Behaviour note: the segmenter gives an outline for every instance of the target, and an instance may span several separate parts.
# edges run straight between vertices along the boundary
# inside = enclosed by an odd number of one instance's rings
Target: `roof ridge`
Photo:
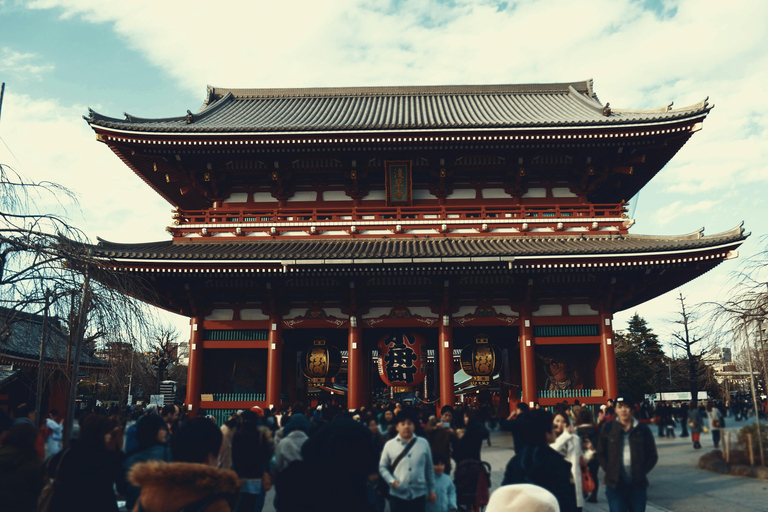
[[[335,97],[372,96],[405,96],[413,94],[426,95],[473,94],[483,94],[496,93],[501,94],[530,93],[548,93],[559,92],[567,94],[571,87],[582,93],[593,96],[590,80],[576,82],[550,83],[508,84],[465,85],[386,86],[324,87],[292,88],[219,88],[209,85],[207,89],[207,96],[204,106],[224,96],[228,93],[232,93],[236,99],[267,98]]]

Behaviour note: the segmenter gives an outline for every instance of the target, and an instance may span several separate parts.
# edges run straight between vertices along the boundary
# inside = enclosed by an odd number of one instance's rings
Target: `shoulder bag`
[[[57,481],[60,468],[66,455],[70,451],[68,449],[62,453],[57,464],[53,480],[47,477],[48,473],[48,467],[51,463],[50,459],[46,465],[45,474],[46,472],[46,482],[39,497],[37,511],[40,512],[49,512],[55,491]]]
[[[582,492],[586,494],[591,494],[595,489],[595,483],[593,478],[583,457],[580,457],[580,463],[582,482]]]
[[[394,476],[394,472],[397,466],[405,456],[411,449],[416,443],[417,437],[414,435],[412,439],[407,444],[395,460],[391,464],[388,469]],[[390,485],[382,478],[380,479],[381,484],[379,488],[379,493],[385,496],[389,495]]]

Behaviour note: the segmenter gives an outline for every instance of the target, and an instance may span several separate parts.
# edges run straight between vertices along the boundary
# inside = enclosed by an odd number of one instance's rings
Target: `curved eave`
[[[476,133],[484,135],[503,133],[573,132],[600,131],[610,132],[615,131],[639,130],[657,127],[665,127],[672,124],[688,123],[693,124],[703,120],[707,115],[711,107],[701,111],[679,116],[621,122],[585,123],[550,123],[495,126],[413,127],[389,127],[378,129],[359,128],[341,129],[329,129],[265,130],[231,127],[212,129],[154,129],[150,127],[139,127],[122,124],[100,124],[88,120],[90,127],[98,133],[108,133],[122,136],[175,138],[236,137],[280,137],[301,138],[314,136],[325,139],[341,136],[348,137],[360,137],[383,136],[395,134],[403,134],[407,136],[421,136],[429,134],[439,134]]]
[[[457,239],[423,239],[408,241],[367,239],[363,240],[316,240],[296,241],[286,240],[239,242],[216,242],[210,241],[175,243],[170,241],[139,244],[117,244],[101,240],[94,250],[95,256],[118,266],[187,265],[264,266],[277,267],[323,265],[498,263],[508,264],[510,268],[520,265],[545,264],[550,261],[565,262],[651,259],[694,258],[704,252],[733,251],[750,235],[743,232],[743,223],[730,230],[716,235],[703,236],[700,231],[678,237],[627,236],[623,237],[583,237],[578,236],[548,237],[520,237]]]

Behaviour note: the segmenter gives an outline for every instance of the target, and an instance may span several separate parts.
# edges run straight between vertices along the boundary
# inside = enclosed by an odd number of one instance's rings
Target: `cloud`
[[[698,212],[711,212],[715,206],[719,204],[719,201],[704,200],[693,204],[686,204],[682,201],[676,201],[666,206],[659,208],[655,215],[657,224],[666,225],[676,220],[680,217],[694,214]]]
[[[57,182],[66,186],[78,195],[79,205],[68,204],[66,214],[73,225],[83,230],[94,240],[97,235],[108,239],[137,241],[167,238],[161,222],[168,222],[170,207],[140,179],[131,172],[106,146],[95,142],[94,134],[81,117],[86,108],[82,105],[64,105],[55,100],[34,99],[26,95],[7,94],[3,107],[3,142],[8,146],[0,145],[0,162],[10,165],[29,180]],[[51,212],[57,208],[55,202],[39,205]],[[125,211],[126,207],[132,209],[128,215]]]
[[[20,53],[8,47],[2,47],[0,50],[0,73],[12,75],[20,79],[25,78],[41,80],[44,74],[54,70],[54,65],[50,64],[40,64],[34,63],[40,59],[40,56],[32,53]]]

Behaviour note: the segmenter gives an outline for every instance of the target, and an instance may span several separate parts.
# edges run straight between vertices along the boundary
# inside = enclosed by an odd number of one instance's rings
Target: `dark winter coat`
[[[51,505],[51,512],[67,512],[73,510],[91,510],[103,512],[118,512],[114,486],[117,485],[120,492],[125,492],[127,486],[125,482],[123,467],[124,454],[119,451],[109,451],[104,448],[95,448],[74,442],[72,447],[59,453],[52,457],[47,467],[49,477],[53,478],[61,457],[63,457],[58,473],[58,479]]]
[[[235,472],[230,470],[222,470],[203,464],[192,463],[151,461],[135,464],[128,476],[130,483],[141,488],[140,504],[146,512],[175,512],[191,504],[215,495],[219,496],[205,508],[205,512],[229,512],[231,508],[230,503],[235,500],[240,484]],[[138,504],[133,510],[138,510]]]
[[[481,460],[480,455],[483,441],[489,438],[490,435],[488,430],[481,421],[476,421],[468,424],[462,437],[455,440],[453,446],[453,457],[457,466],[464,460]]]
[[[629,436],[632,472],[632,487],[643,489],[648,486],[647,474],[651,471],[658,461],[658,456],[653,434],[647,424],[637,423],[630,429]],[[623,426],[616,420],[605,425],[598,436],[597,457],[605,473],[605,484],[610,487],[615,488],[619,485],[621,478],[620,474],[623,454],[622,437]]]
[[[551,492],[557,499],[561,512],[572,512],[577,510],[576,493],[571,470],[571,464],[560,454],[547,445],[526,445],[520,453],[515,455],[507,464],[502,485],[526,483],[537,485]]]
[[[43,474],[43,464],[35,452],[24,453],[14,446],[5,446],[0,449],[0,509],[9,511],[28,512],[33,512],[37,510],[37,502],[44,483]]]

